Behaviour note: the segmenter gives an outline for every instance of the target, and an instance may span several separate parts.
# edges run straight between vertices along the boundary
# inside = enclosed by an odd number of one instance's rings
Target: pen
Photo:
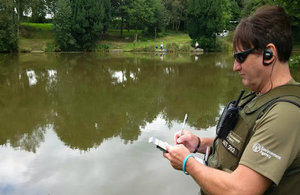
[[[184,127],[186,123],[188,116],[186,113],[184,119],[182,126],[182,128],[180,132],[180,137],[182,135]]]

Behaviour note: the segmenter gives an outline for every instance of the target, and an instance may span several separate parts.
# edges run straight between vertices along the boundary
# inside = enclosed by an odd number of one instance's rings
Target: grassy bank
[[[146,52],[153,51],[163,42],[165,48],[167,48],[170,52],[174,50],[183,51],[188,51],[191,49],[190,44],[191,40],[187,33],[176,32],[158,33],[157,38],[150,37],[145,35],[143,35],[142,31],[129,30],[124,30],[122,38],[120,35],[120,30],[110,30],[104,34],[98,42],[94,50],[97,51],[97,50],[108,49],[112,51],[123,51]],[[20,27],[20,33],[19,48],[21,52],[44,51],[50,51],[54,44],[54,39],[53,26],[54,25],[50,24],[23,23],[22,23]],[[137,33],[138,40],[134,42]]]
[[[33,52],[37,51],[41,52],[43,51],[47,51],[48,45],[51,45],[54,41],[53,25],[48,23],[47,24],[35,23],[22,23],[20,26],[19,50],[22,52]]]
[[[151,52],[160,51],[156,49],[162,42],[165,48],[169,52],[182,52],[186,53],[195,51],[191,46],[191,40],[187,33],[179,32],[165,32],[157,34],[156,38],[150,36],[144,35],[141,30],[128,30],[124,29],[121,37],[120,30],[111,29],[103,35],[97,43],[93,51],[102,51],[125,52]],[[21,52],[33,52],[37,51],[41,52],[50,51],[54,51],[55,46],[54,41],[53,24],[47,23],[43,24],[39,23],[22,23],[20,26],[20,33],[19,48]],[[223,51],[232,51],[232,33],[230,32],[228,37],[218,37],[218,41]],[[137,35],[137,41],[135,41],[136,33]]]
[[[185,48],[190,46],[191,39],[190,38],[187,34],[178,32],[173,32],[163,33],[165,34],[160,33],[156,39],[142,35],[141,31],[140,33],[139,31],[138,37],[138,41],[134,41],[135,33],[135,31],[125,32],[127,33],[122,36],[124,37],[120,37],[120,32],[113,31],[110,30],[104,35],[104,39],[98,42],[98,44],[106,45],[112,50],[116,50],[120,49],[124,51],[155,51],[157,46],[158,48],[162,42],[164,46],[164,47],[170,50],[172,46],[176,45],[179,49],[183,50]]]

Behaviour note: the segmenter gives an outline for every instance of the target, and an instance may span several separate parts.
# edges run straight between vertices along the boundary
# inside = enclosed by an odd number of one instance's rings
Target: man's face
[[[265,70],[268,68],[265,65],[264,67],[262,61],[263,63],[262,53],[257,53],[257,51],[255,50],[247,55],[246,59],[242,62],[238,62],[236,59],[234,62],[233,70],[239,73],[239,74],[242,79],[242,83],[251,90],[257,92],[262,92],[262,91],[266,86],[269,82],[270,76],[268,73],[269,71]],[[236,52],[241,52],[244,50],[239,50]]]

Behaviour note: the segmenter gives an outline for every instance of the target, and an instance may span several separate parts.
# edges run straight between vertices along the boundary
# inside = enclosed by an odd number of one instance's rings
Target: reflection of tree
[[[188,121],[189,125],[193,126],[199,129],[202,128],[207,128],[216,124],[215,120],[219,113],[219,105],[226,103],[223,100],[224,94],[228,88],[227,86],[233,86],[231,82],[232,78],[224,75],[228,73],[228,69],[223,69],[215,66],[223,56],[208,54],[204,55],[200,55],[198,59],[199,64],[191,63],[184,63],[168,66],[168,72],[172,72],[171,79],[165,80],[166,84],[163,97],[166,99],[164,99],[165,115],[167,120],[176,120],[182,122],[185,113],[189,113],[189,119]]]
[[[4,144],[8,142],[14,147],[20,147],[26,150],[34,152],[44,138],[43,136],[44,132],[43,128],[41,128],[46,122],[47,117],[46,117],[50,110],[50,100],[47,96],[43,88],[45,84],[41,78],[38,85],[31,87],[28,86],[28,79],[25,72],[20,65],[18,67],[18,58],[15,56],[9,56],[6,58],[2,58],[4,66],[0,66],[1,77],[0,84],[0,100],[1,104],[0,121],[0,144]],[[40,77],[46,73],[42,69],[36,70],[36,74]]]
[[[156,102],[159,92],[159,81],[152,75],[158,75],[159,71],[153,72],[153,66],[149,69],[134,65],[137,59],[105,60],[106,59],[91,60],[83,57],[76,60],[79,62],[66,70],[68,71],[60,72],[58,80],[63,82],[58,86],[57,97],[57,118],[55,121],[55,128],[59,137],[68,145],[75,148],[86,149],[94,146],[98,146],[103,140],[115,136],[119,136],[126,141],[132,141],[137,139],[140,134],[140,127],[153,120],[160,110]],[[119,83],[115,83],[115,78],[112,77],[112,72],[123,72],[124,81]]]
[[[232,71],[215,65],[223,56],[213,55],[201,55],[196,63],[180,59],[175,61],[167,58],[163,62],[158,59],[154,60],[146,55],[141,57],[103,56],[92,54],[50,54],[52,55],[26,56],[20,57],[18,61],[12,62],[11,60],[19,58],[5,58],[10,60],[6,64],[14,64],[8,68],[0,65],[0,91],[0,106],[2,110],[0,117],[1,128],[0,133],[0,144],[5,144],[8,140],[13,146],[20,147],[33,152],[43,139],[43,135],[48,124],[52,125],[58,136],[64,143],[72,148],[78,148],[84,150],[98,146],[106,139],[113,137],[120,136],[125,143],[137,140],[141,129],[147,122],[151,123],[159,113],[163,113],[164,118],[169,122],[176,120],[181,122],[185,113],[189,113],[189,124],[197,128],[205,128],[215,124],[215,119],[218,115],[219,105],[225,103],[229,97],[235,97],[234,89],[230,89],[226,86],[235,85],[236,79],[232,79],[232,75],[226,75]],[[26,73],[29,69],[34,71],[37,76],[38,81],[36,85],[29,87]],[[48,70],[55,70],[56,75],[55,82],[50,85]],[[122,78],[117,78],[118,74]]]

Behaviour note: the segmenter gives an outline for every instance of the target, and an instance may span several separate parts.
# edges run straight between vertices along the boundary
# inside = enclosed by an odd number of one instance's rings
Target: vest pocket
[[[239,163],[241,156],[245,146],[245,136],[241,136],[238,131],[247,127],[241,123],[237,123],[235,130],[230,132],[225,139],[218,139],[216,142],[216,151],[211,160],[217,168],[227,172],[234,171],[237,167]]]

